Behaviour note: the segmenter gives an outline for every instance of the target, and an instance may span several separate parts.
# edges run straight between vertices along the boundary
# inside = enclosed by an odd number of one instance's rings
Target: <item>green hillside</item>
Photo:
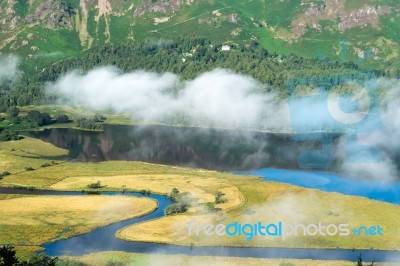
[[[367,67],[380,68],[391,66],[399,67],[400,35],[400,2],[396,0],[254,0],[247,1],[213,0],[23,0],[1,0],[0,5],[0,50],[4,53],[16,53],[32,62],[29,66],[41,67],[65,57],[71,57],[82,51],[99,44],[123,42],[128,40],[163,39],[182,37],[200,37],[220,42],[244,44],[257,42],[269,51],[284,54],[294,53],[300,56],[312,58],[326,56],[336,60],[352,61]]]

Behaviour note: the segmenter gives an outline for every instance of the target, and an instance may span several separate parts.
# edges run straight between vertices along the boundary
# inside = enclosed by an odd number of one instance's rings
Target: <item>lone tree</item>
[[[8,245],[0,248],[0,266],[9,266],[18,265],[19,261],[17,257],[16,256],[16,252],[13,246],[8,246]]]

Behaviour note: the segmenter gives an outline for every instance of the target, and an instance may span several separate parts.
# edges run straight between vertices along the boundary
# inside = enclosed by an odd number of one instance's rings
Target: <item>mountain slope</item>
[[[97,44],[130,40],[142,40],[150,38],[162,38],[195,36],[226,42],[247,43],[256,41],[269,50],[281,54],[295,53],[307,57],[327,56],[339,60],[351,60],[372,67],[382,68],[389,65],[400,67],[399,53],[400,49],[400,2],[396,0],[252,0],[239,1],[219,0],[44,0],[3,0],[0,4],[0,49],[4,53],[17,53],[28,59],[51,61],[74,55]]]

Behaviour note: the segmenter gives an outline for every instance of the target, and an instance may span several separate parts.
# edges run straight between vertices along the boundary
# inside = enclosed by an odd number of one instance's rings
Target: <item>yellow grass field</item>
[[[221,257],[201,256],[171,255],[153,255],[136,253],[116,252],[99,252],[77,257],[65,257],[61,259],[70,259],[82,262],[92,266],[102,266],[111,265],[112,262],[116,263],[120,262],[128,266],[148,266],[163,265],[186,266],[198,266],[202,265],[213,266],[240,266],[244,265],[249,266],[318,266],[354,266],[356,262],[342,261],[323,261],[307,260],[285,259],[274,259],[252,258]],[[375,263],[374,266],[398,266],[398,264],[392,263]]]
[[[31,167],[35,169],[39,168],[44,164],[52,164],[52,162],[60,163],[57,157],[67,155],[69,151],[53,146],[53,145],[37,139],[26,137],[24,139],[16,141],[0,142],[0,173],[7,171],[13,174],[21,173],[26,171],[24,167]],[[42,157],[46,157],[46,159],[40,158]]]
[[[60,238],[65,238],[84,233],[89,231],[97,227],[132,218],[142,216],[151,212],[157,208],[157,203],[153,200],[146,198],[139,198],[128,196],[90,196],[86,195],[80,196],[16,196],[9,195],[0,197],[0,208],[1,212],[0,227],[0,243],[7,243],[15,245],[27,245],[38,246],[44,243]]]
[[[177,233],[172,230],[183,223],[182,216],[175,218],[165,217],[151,222],[153,229],[145,223],[134,225],[118,233],[118,237],[135,241],[149,241],[187,245],[206,245],[284,247],[323,248],[351,248],[367,249],[371,248],[392,250],[399,248],[400,236],[400,209],[398,205],[375,201],[360,197],[348,196],[336,193],[330,193],[274,182],[265,182],[256,177],[235,176],[227,173],[181,168],[137,162],[110,162],[98,163],[67,163],[25,172],[3,178],[3,185],[11,186],[16,184],[61,190],[87,190],[87,185],[99,181],[104,186],[103,190],[133,190],[150,189],[153,193],[168,194],[174,186],[182,192],[189,192],[197,201],[187,214],[196,218],[205,214],[205,203],[214,201],[216,191],[223,191],[228,202],[216,205],[220,210],[210,214],[212,223],[251,222],[262,221],[268,223],[276,222],[314,224],[346,223],[353,227],[378,225],[384,228],[384,236],[374,237],[366,236],[328,237],[314,236],[290,237],[285,240],[275,237],[262,238],[258,236],[247,242],[244,236],[230,237],[206,237],[202,235],[189,237],[186,230],[182,230],[176,242]]]
[[[400,237],[400,209],[398,205],[375,201],[365,198],[318,191],[281,183],[263,181],[256,177],[237,176],[226,173],[137,162],[109,161],[100,163],[79,163],[65,162],[44,168],[40,167],[32,171],[21,171],[5,177],[0,182],[1,186],[12,186],[19,185],[58,190],[87,190],[89,184],[100,181],[104,190],[117,191],[150,189],[153,193],[168,194],[173,188],[177,188],[182,192],[188,192],[193,200],[193,205],[186,214],[169,217],[165,217],[131,226],[118,232],[118,237],[134,241],[144,241],[170,243],[181,245],[259,246],[266,247],[278,247],[367,249],[371,248],[392,250],[399,249]],[[351,228],[362,226],[380,226],[384,228],[384,236],[373,237],[367,236],[328,237],[314,236],[289,237],[285,240],[275,237],[256,237],[247,242],[244,235],[235,237],[221,236],[205,237],[201,235],[187,236],[188,222],[193,219],[198,223],[209,222],[213,224],[220,223],[227,224],[237,221],[243,223],[254,223],[260,221],[266,223],[274,223],[281,221],[288,223],[318,224],[319,223],[349,224]],[[226,203],[217,204],[214,212],[206,212],[206,204],[214,202],[217,191],[225,192]],[[2,147],[1,152],[6,160],[20,162],[18,156],[11,154],[8,147]],[[21,143],[21,150],[27,150]],[[17,147],[17,141],[11,146]],[[49,152],[54,147],[48,146]],[[8,200],[23,200],[18,198]]]

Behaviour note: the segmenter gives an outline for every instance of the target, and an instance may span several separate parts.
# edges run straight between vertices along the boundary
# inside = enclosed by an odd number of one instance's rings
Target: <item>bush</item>
[[[206,210],[208,212],[214,212],[215,210],[215,203],[213,202],[209,202],[205,204]]]
[[[97,123],[100,121],[98,121],[94,118],[80,117],[76,119],[76,123],[77,127],[78,127],[86,129],[95,130],[101,129],[101,124]]]
[[[173,188],[169,196],[172,200],[174,203],[169,206],[165,209],[165,215],[172,215],[174,214],[186,212],[191,205],[190,202],[189,193],[186,192],[181,194],[177,188]]]
[[[172,204],[165,209],[165,215],[171,215],[175,214],[182,213],[186,212],[190,206],[188,203],[184,202],[177,202]]]
[[[18,265],[19,260],[18,259],[16,256],[16,252],[13,246],[4,246],[0,248],[0,265],[5,265],[3,266],[10,265]]]
[[[26,172],[27,171],[31,171],[35,170],[35,169],[29,166],[27,167],[25,167]]]
[[[12,106],[7,109],[7,115],[10,120],[14,123],[17,123],[18,121],[19,112],[20,112],[18,108],[16,106]]]
[[[4,177],[9,175],[11,174],[7,171],[3,171],[5,172],[0,173],[0,180],[4,178]]]
[[[41,126],[48,125],[52,123],[51,117],[49,113],[42,113],[36,110],[31,110],[33,111],[29,111],[27,115],[28,120],[34,124],[36,126]]]
[[[220,191],[219,190],[216,194],[215,201],[216,204],[225,203],[227,200],[224,198],[225,194]]]
[[[101,181],[96,181],[98,182],[87,185],[88,188],[93,189],[98,189],[103,187],[100,182]]]
[[[52,165],[48,163],[45,163],[40,166],[43,168],[48,167]]]
[[[151,194],[152,191],[148,189],[142,189],[144,190],[140,190],[139,193],[143,195],[147,195],[146,196]]]
[[[70,120],[68,116],[64,114],[60,114],[62,115],[58,115],[56,118],[56,122],[59,123],[66,123],[70,122]]]
[[[9,130],[5,129],[7,130],[3,130],[0,134],[0,141],[5,141],[18,140],[19,138],[18,132],[13,131]]]

